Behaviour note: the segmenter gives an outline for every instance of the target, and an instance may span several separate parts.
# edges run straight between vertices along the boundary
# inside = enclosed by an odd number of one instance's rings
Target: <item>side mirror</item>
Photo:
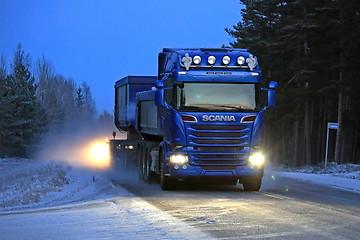
[[[159,80],[155,82],[156,91],[155,94],[155,105],[158,106],[163,106],[164,104],[164,86],[163,81]]]
[[[275,90],[279,87],[278,86],[277,82],[273,81],[270,81],[269,85],[269,89],[271,89]]]
[[[162,89],[164,86],[164,85],[163,81],[159,80],[158,79],[155,83],[155,87],[158,89]]]
[[[270,108],[275,106],[276,104],[276,94],[275,90],[271,89],[269,89],[268,92],[268,104],[267,108]]]
[[[278,87],[278,86],[277,82],[273,81],[272,80],[269,84],[269,88],[268,89],[264,89],[262,90],[267,90],[268,92],[268,106],[267,106],[263,109],[266,109],[274,107],[276,104],[276,91],[275,91]]]

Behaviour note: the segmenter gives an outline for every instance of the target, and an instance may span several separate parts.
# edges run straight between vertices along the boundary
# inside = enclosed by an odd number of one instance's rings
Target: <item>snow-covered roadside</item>
[[[94,182],[100,181],[100,175],[87,170],[76,169],[60,162],[48,161],[38,161],[30,159],[16,158],[0,158],[0,213],[10,211],[43,207],[49,207],[82,200],[88,198],[92,195],[96,195],[98,190]]]
[[[86,170],[74,169],[55,162],[38,162],[26,159],[0,159],[0,171],[1,181],[5,180],[0,190],[0,203],[4,207],[0,207],[0,239],[104,239],[196,239],[213,239],[209,235],[160,210],[122,188],[112,184],[104,174]],[[35,197],[27,192],[36,192]],[[59,182],[55,182],[54,178],[59,178]],[[17,199],[26,199],[26,201],[21,201]],[[81,228],[77,227],[81,222]]]
[[[327,168],[310,166],[307,166],[295,169],[293,168],[281,168],[274,171],[277,175],[297,179],[302,181],[320,184],[345,190],[360,193],[360,165],[352,164],[346,164],[338,165],[334,163],[330,163]]]

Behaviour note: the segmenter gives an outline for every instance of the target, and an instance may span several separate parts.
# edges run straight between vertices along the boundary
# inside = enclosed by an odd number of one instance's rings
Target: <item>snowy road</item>
[[[196,229],[191,227],[177,219],[172,217],[128,193],[121,188],[116,188],[110,184],[104,187],[102,192],[107,191],[107,195],[102,195],[99,200],[84,199],[79,203],[73,203],[55,207],[21,211],[0,214],[0,239],[110,239],[194,239],[199,239],[212,238]],[[121,197],[110,197],[109,193],[114,196],[118,195]]]
[[[150,190],[146,187],[135,186],[131,184],[122,185],[127,189],[158,208],[207,233],[218,239],[358,239],[360,232],[360,194],[329,187],[280,176],[276,173],[265,175],[263,187],[260,192],[243,192],[240,186],[232,187],[203,187],[185,186],[175,192],[162,192],[155,187]]]
[[[359,179],[343,179],[341,185],[346,181],[353,192],[331,187],[339,185],[339,178],[320,176],[311,177],[315,181],[310,183],[307,174],[268,172],[264,179],[263,186],[260,192],[244,192],[241,186],[206,186],[182,185],[177,191],[163,192],[157,184],[149,185],[138,181],[135,173],[120,177],[117,182],[112,182],[103,176],[95,176],[90,172],[80,174],[77,180],[69,180],[70,184],[63,186],[62,191],[52,194],[48,194],[40,202],[23,206],[19,205],[0,211],[0,239],[213,239],[357,239],[360,234],[360,194]],[[13,192],[2,186],[7,204],[14,202]],[[41,185],[31,170],[27,170],[30,179]],[[16,179],[20,177],[12,171],[5,179]],[[56,167],[47,168],[46,175],[51,171],[63,172]],[[320,178],[331,186],[321,185],[314,182],[321,182]],[[34,190],[48,188],[31,185]],[[28,169],[37,169],[32,165]],[[24,180],[23,186],[28,181]],[[27,197],[28,192],[24,191]]]

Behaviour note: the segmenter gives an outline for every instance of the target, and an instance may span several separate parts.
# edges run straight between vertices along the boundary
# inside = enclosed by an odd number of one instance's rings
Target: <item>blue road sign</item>
[[[333,129],[338,130],[339,128],[339,124],[338,123],[334,123],[328,122],[328,127],[329,129]]]

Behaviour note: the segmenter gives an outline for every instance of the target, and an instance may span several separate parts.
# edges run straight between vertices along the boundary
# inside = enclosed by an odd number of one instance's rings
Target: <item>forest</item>
[[[312,165],[324,164],[328,122],[339,123],[339,130],[329,130],[329,160],[338,163],[360,163],[360,86],[358,82],[360,71],[360,0],[354,0],[241,0],[240,2],[244,7],[241,12],[242,20],[232,27],[224,30],[235,40],[229,44],[236,48],[247,48],[257,56],[262,72],[265,87],[271,81],[277,81],[279,85],[277,93],[277,106],[267,113],[266,144],[266,148],[274,162],[280,163],[291,166]]]
[[[266,113],[266,122],[265,147],[273,163],[280,163],[290,166],[313,165],[324,164],[328,122],[339,123],[339,130],[329,130],[329,160],[338,163],[360,163],[360,86],[358,82],[360,71],[360,0],[239,0],[242,7],[240,21],[231,28],[224,29],[233,40],[229,46],[236,48],[246,48],[257,56],[262,72],[264,88],[271,81],[277,81],[279,85],[277,92],[277,106]],[[19,44],[16,49],[12,61],[8,64],[8,59],[0,58],[0,156],[12,156],[25,157],[30,155],[41,143],[42,136],[51,130],[65,134],[82,125],[91,124],[97,121],[96,106],[89,87],[85,82],[79,85],[73,80],[56,73],[50,60],[43,57],[33,63],[31,57]],[[113,118],[109,113],[103,113],[102,120]]]
[[[55,73],[54,67],[50,60],[46,59],[44,56],[33,63],[30,54],[26,53],[21,44],[18,44],[14,52],[14,56],[11,64],[7,64],[6,60],[2,55],[0,62],[0,157],[28,157],[33,156],[40,147],[45,144],[49,144],[49,139],[54,146],[59,141],[55,138],[66,136],[74,136],[77,131],[84,130],[84,126],[92,126],[92,130],[98,124],[112,124],[112,116],[105,112],[97,118],[95,102],[92,96],[90,88],[85,81],[78,86],[73,79],[64,77],[60,74]]]

